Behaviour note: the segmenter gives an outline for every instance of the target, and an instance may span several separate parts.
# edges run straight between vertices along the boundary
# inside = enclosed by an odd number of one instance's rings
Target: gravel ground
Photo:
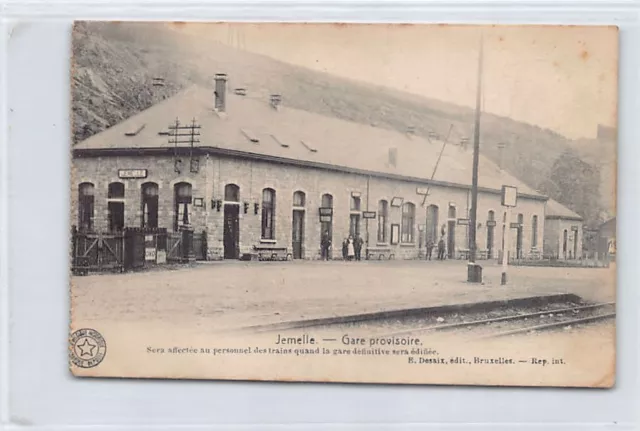
[[[466,284],[466,261],[429,262],[419,261],[393,261],[389,262],[232,262],[206,263],[185,269],[119,274],[107,274],[72,277],[72,311],[76,322],[120,322],[125,327],[134,323],[155,328],[180,329],[196,332],[305,319],[329,317],[378,311],[505,299],[557,293],[574,293],[589,301],[599,302],[615,300],[613,269],[510,267],[510,285],[500,286],[500,266],[485,262],[484,285]]]

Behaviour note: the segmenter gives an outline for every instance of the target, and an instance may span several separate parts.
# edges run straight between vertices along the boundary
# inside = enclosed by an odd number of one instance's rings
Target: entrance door
[[[452,220],[448,222],[448,231],[447,252],[448,258],[452,259],[455,258],[455,235],[456,221]]]
[[[492,260],[493,256],[494,234],[494,226],[487,226],[487,258]]]
[[[518,226],[517,231],[517,241],[516,248],[517,246],[516,255],[517,259],[522,259],[522,244],[523,228]]]
[[[118,232],[124,230],[124,202],[108,202],[108,213],[109,231],[114,232]]]
[[[350,217],[350,235],[354,238],[356,238],[360,233],[360,215],[358,214],[351,214]]]
[[[302,251],[304,239],[304,210],[293,210],[292,237],[293,259],[302,259],[303,255]]]
[[[573,254],[573,258],[576,259],[578,258],[578,231],[574,231],[574,242],[573,246],[574,248]]]
[[[225,204],[224,209],[224,236],[223,240],[224,244],[224,259],[239,259],[239,205]]]

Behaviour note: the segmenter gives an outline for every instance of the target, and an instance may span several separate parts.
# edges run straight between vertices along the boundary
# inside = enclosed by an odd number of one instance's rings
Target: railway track
[[[472,330],[483,329],[481,334],[476,338],[494,338],[525,333],[557,329],[561,327],[573,327],[589,323],[615,318],[616,312],[601,312],[615,306],[614,302],[587,305],[520,314],[516,314],[505,316],[446,324],[438,324],[387,333],[385,336],[397,336],[439,331],[450,331],[465,328]],[[519,324],[524,324],[524,326],[512,329],[486,332],[488,326],[502,323]],[[547,316],[551,317],[556,316],[557,321],[541,324],[528,325],[523,323],[531,319]],[[576,314],[586,311],[596,314],[586,317],[577,317]],[[565,319],[565,313],[568,314]]]

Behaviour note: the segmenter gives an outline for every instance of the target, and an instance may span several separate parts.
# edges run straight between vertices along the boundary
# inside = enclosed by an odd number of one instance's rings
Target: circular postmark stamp
[[[97,331],[93,329],[80,329],[72,333],[70,339],[70,361],[75,365],[82,368],[91,368],[96,366],[102,362],[106,354],[106,343],[102,335]]]

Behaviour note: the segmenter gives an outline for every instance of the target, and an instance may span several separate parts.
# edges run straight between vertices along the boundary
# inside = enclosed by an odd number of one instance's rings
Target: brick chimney
[[[214,109],[218,112],[226,112],[226,89],[227,75],[224,73],[217,73],[215,76],[214,106]]]

